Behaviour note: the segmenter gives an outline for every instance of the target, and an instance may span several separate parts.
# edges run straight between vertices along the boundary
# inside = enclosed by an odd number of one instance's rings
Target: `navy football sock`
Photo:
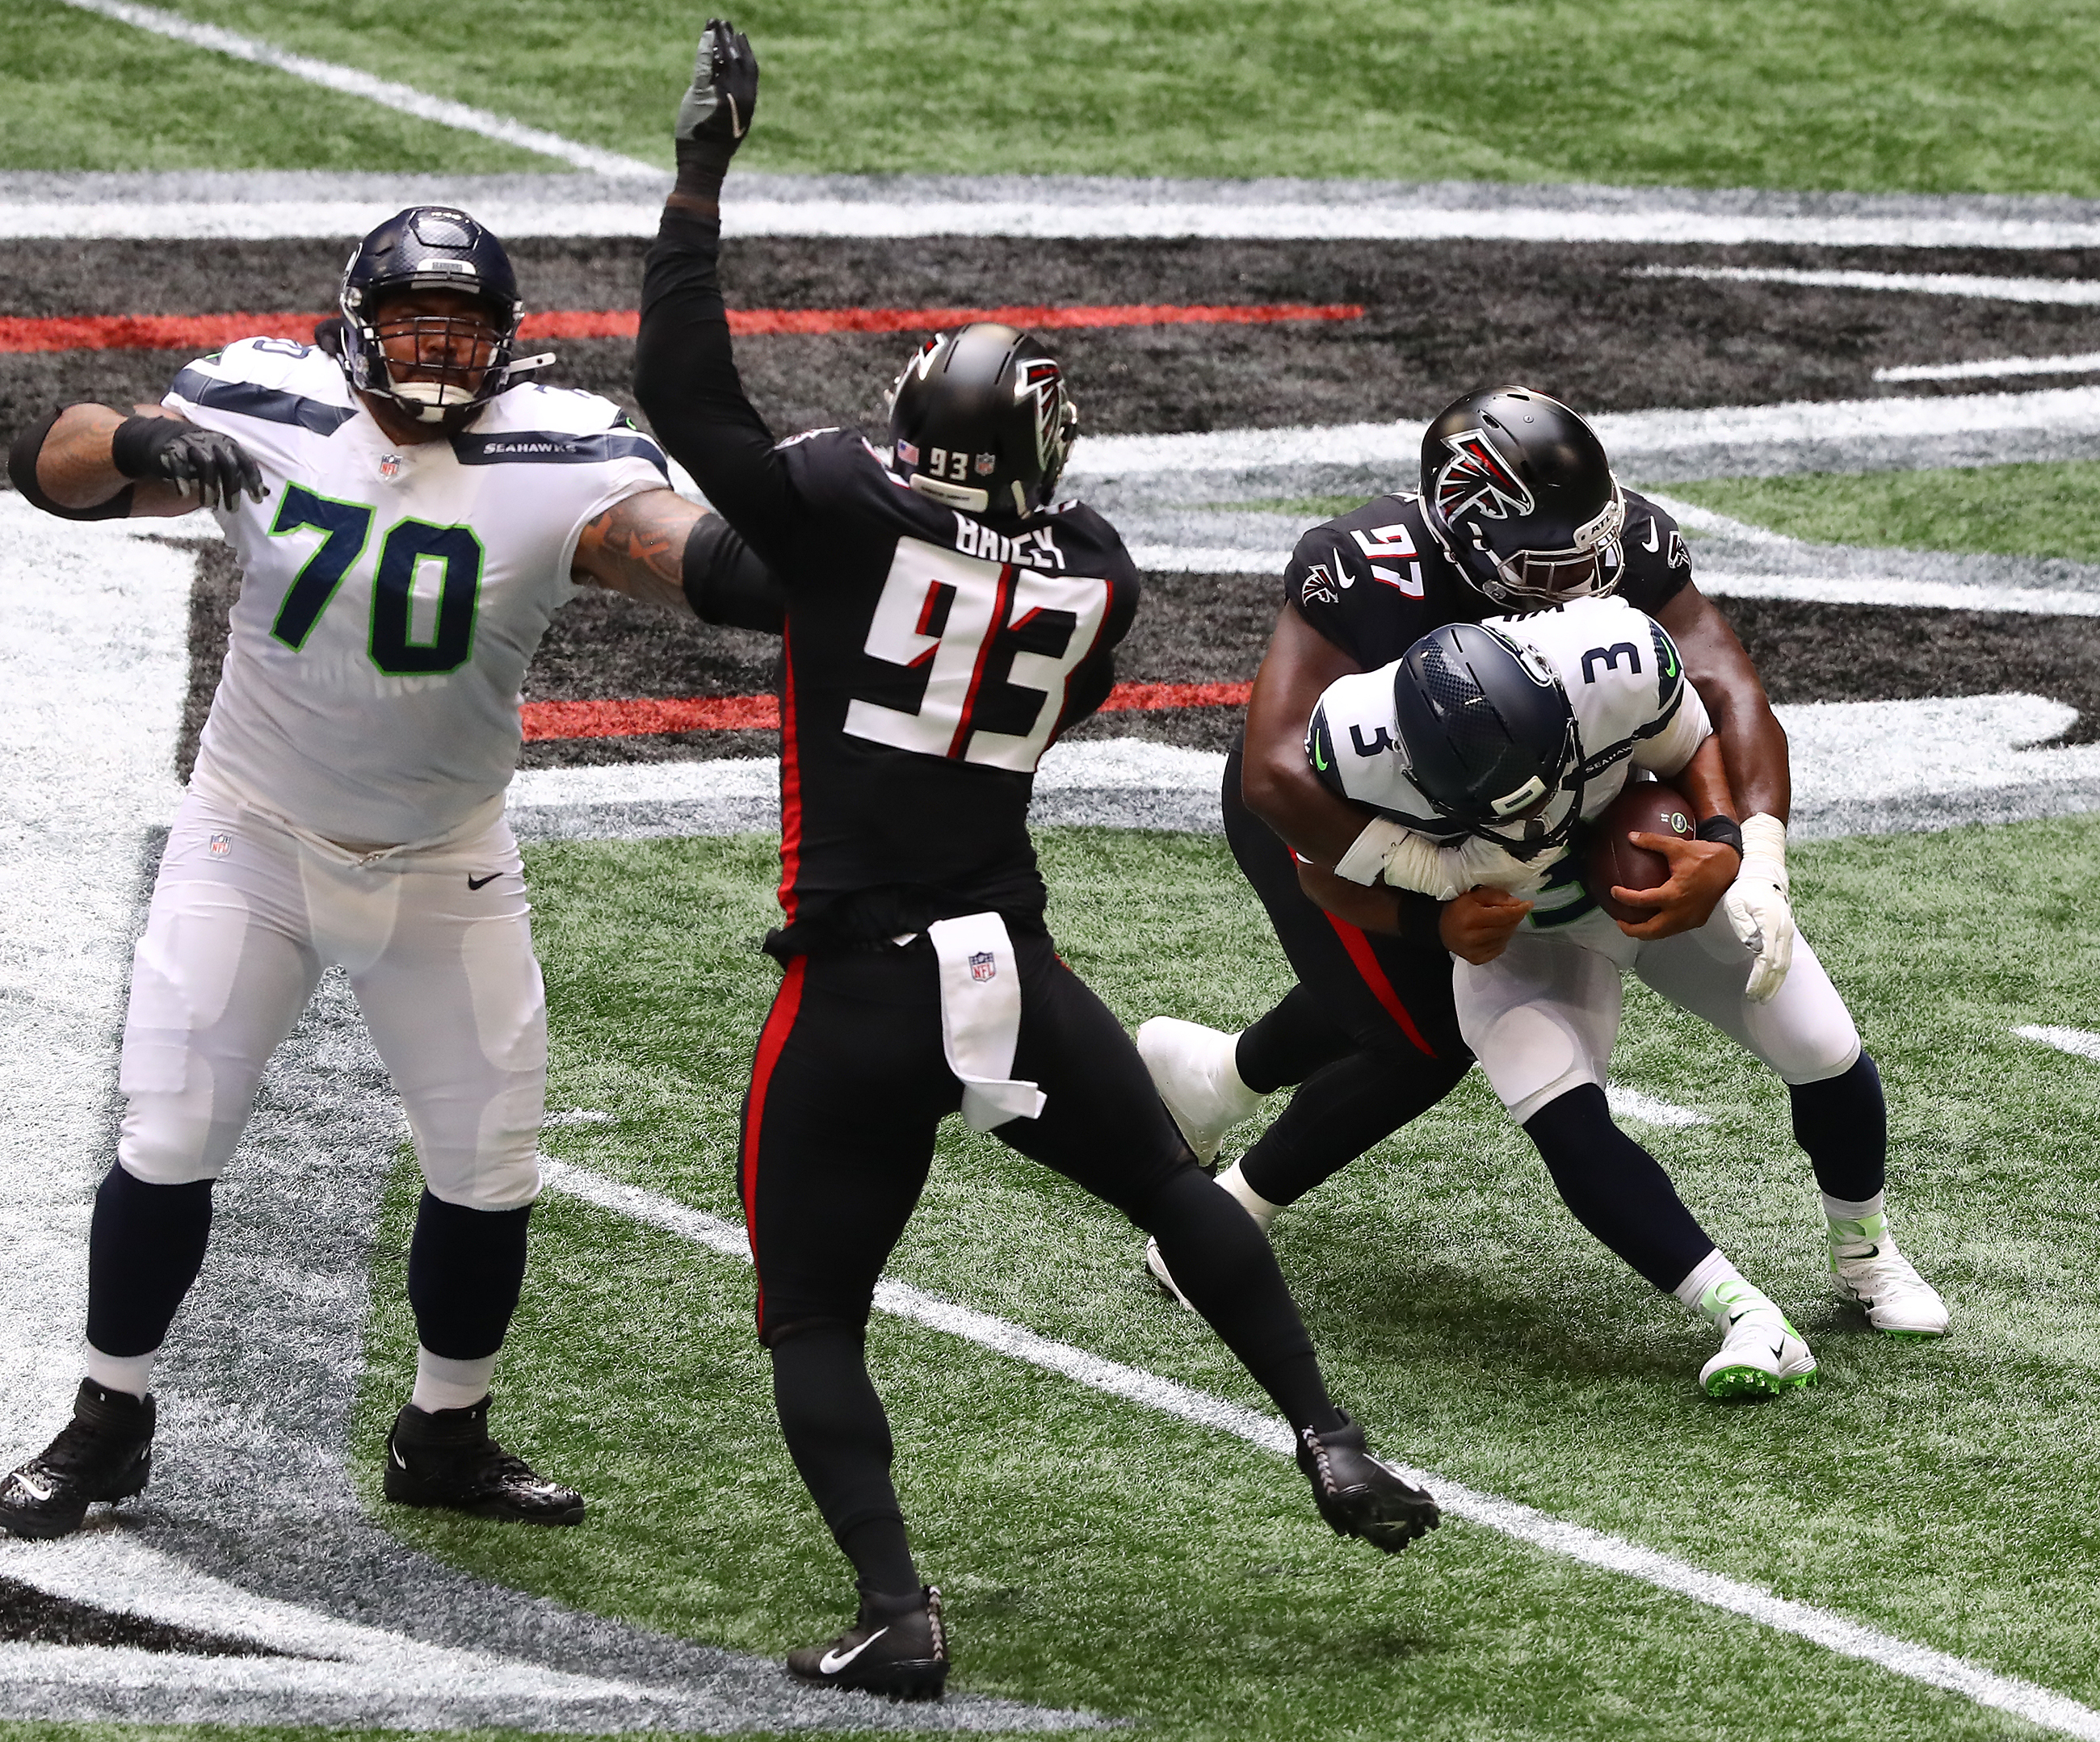
[[[1790,1087],[1793,1132],[1797,1143],[1808,1153],[1820,1189],[1831,1198],[1857,1202],[1872,1198],[1884,1189],[1887,1142],[1886,1103],[1877,1065],[1863,1051],[1853,1066],[1841,1076]]]
[[[212,1180],[174,1184],[148,1184],[115,1165],[97,1191],[90,1233],[87,1340],[96,1351],[117,1358],[144,1356],[161,1347],[177,1310],[201,1268],[212,1223]]]
[[[1272,1203],[1288,1206],[1444,1098],[1467,1068],[1410,1052],[1352,1052],[1319,1069],[1308,1079],[1240,1162],[1241,1175],[1255,1193]]]
[[[479,1361],[500,1350],[519,1297],[526,1265],[530,1205],[498,1211],[454,1205],[437,1198],[426,1188],[421,1199],[408,1259],[408,1290],[417,1321],[420,1344],[433,1354],[453,1361]]]
[[[1603,1089],[1591,1083],[1568,1092],[1539,1110],[1525,1124],[1567,1206],[1591,1233],[1659,1290],[1670,1293],[1716,1247],[1683,1203],[1661,1164],[1613,1123]]]

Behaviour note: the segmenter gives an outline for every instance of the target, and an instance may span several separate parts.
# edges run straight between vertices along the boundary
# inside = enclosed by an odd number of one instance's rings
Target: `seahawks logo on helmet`
[[[1512,513],[1519,516],[1532,514],[1537,505],[1529,492],[1489,443],[1483,430],[1476,428],[1444,438],[1453,456],[1439,473],[1436,483],[1436,508],[1446,521],[1474,507],[1485,518],[1500,520]]]

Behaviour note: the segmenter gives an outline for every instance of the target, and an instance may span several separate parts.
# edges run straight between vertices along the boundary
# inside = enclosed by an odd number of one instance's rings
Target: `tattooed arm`
[[[654,490],[627,497],[586,526],[573,559],[572,578],[580,584],[600,585],[664,609],[691,613],[712,624],[779,633],[785,615],[782,593],[770,572],[722,519],[668,490]]]

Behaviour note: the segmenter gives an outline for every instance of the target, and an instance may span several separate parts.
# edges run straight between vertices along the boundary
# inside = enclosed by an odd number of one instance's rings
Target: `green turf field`
[[[2037,0],[1931,0],[1893,16],[1866,0],[1507,0],[1471,7],[1356,0],[1285,13],[1252,0],[1073,0],[1052,9],[1010,0],[757,0],[740,14],[767,67],[765,119],[748,161],[763,169],[1472,178],[1862,190],[2100,192],[2100,112],[2090,101],[2100,12]],[[523,155],[316,94],[288,78],[154,40],[47,0],[11,0],[0,44],[0,167],[351,166],[372,170],[549,166]],[[447,6],[386,6],[375,0],[165,0],[176,11],[624,152],[668,163],[665,129],[704,10],[656,0],[453,0]]]
[[[2089,562],[2100,561],[2100,461],[2071,461],[1847,475],[1807,474],[1779,478],[1722,479],[1666,486],[1666,493],[1761,527],[1812,541],[1961,552],[2064,557]]]
[[[1714,1118],[1709,1127],[1643,1132],[1723,1247],[1789,1308],[1823,1361],[1821,1387],[1759,1407],[1709,1403],[1693,1383],[1709,1335],[1583,1235],[1478,1082],[1285,1217],[1276,1242],[1343,1398],[1395,1453],[1433,1471],[2092,1700],[2100,1693],[2090,1643],[2095,1337],[2088,1281],[2100,1259],[2089,1182],[2064,1165],[2100,1142],[2100,1067],[2015,1039],[2014,1024],[2091,1022],[2100,1003],[2099,818],[1798,848],[1795,897],[1886,1074],[1895,1124],[1890,1197],[1900,1233],[1954,1305],[1957,1334],[1939,1347],[1888,1343],[1823,1294],[1820,1218],[1777,1083],[1650,995],[1631,999],[1618,1078]],[[1460,1523],[1391,1561],[1330,1537],[1282,1461],[925,1330],[878,1318],[870,1347],[898,1428],[899,1484],[928,1574],[947,1590],[962,1686],[1133,1718],[1172,1737],[2002,1737],[2026,1728],[1886,1673]],[[485,1575],[679,1632],[775,1653],[836,1623],[846,1578],[777,1440],[744,1267],[556,1195],[536,1219],[536,1264],[499,1384],[518,1447],[590,1493],[596,1510],[579,1532],[535,1532],[393,1513],[395,1528]],[[555,1031],[550,1106],[614,1113],[617,1123],[550,1131],[557,1155],[732,1219],[736,1099],[777,972],[750,944],[770,915],[771,842],[748,840],[547,846],[531,856]],[[1139,1243],[1114,1213],[951,1120],[927,1198],[892,1268],[901,1279],[1086,1348],[1258,1408],[1263,1400],[1198,1321],[1158,1300],[1137,1270]],[[1062,829],[1041,836],[1063,952],[1129,1023],[1164,1010],[1237,1027],[1286,983],[1260,915],[1220,841]],[[404,1161],[377,1277],[371,1378],[352,1469],[367,1474],[413,1358],[400,1284],[415,1177]]]

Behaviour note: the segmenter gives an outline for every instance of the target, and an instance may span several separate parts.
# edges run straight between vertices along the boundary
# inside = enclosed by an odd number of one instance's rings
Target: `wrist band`
[[[1702,841],[1718,843],[1730,846],[1741,857],[1744,852],[1744,836],[1740,824],[1735,820],[1717,814],[1701,821],[1696,830],[1696,838]]]
[[[1386,817],[1376,817],[1370,821],[1334,867],[1335,873],[1343,879],[1367,887],[1377,883],[1396,843],[1405,838],[1408,831]]]

